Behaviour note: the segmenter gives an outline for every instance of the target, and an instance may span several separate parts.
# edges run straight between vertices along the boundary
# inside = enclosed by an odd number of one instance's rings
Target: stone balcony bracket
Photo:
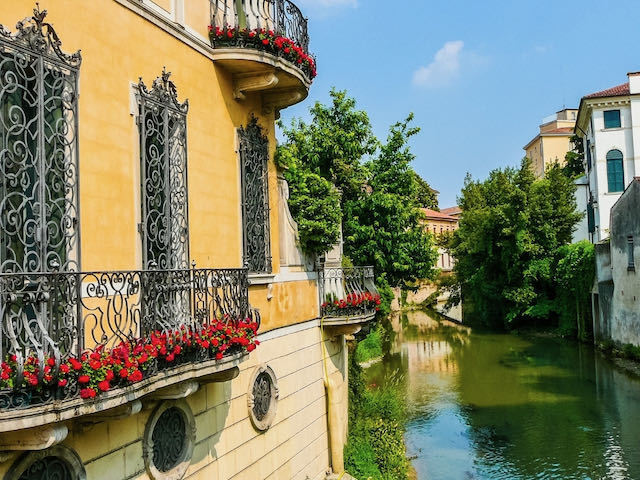
[[[258,91],[269,90],[276,87],[279,83],[279,79],[275,71],[260,72],[238,73],[233,75],[234,97],[237,100],[245,100],[245,93]]]
[[[60,443],[66,439],[69,431],[67,425],[63,423],[53,424],[32,428],[3,433],[0,437],[0,452],[15,451],[25,451],[44,450]]]

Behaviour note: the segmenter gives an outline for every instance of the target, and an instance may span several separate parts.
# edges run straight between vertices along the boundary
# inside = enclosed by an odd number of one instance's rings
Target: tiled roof
[[[608,97],[628,95],[630,94],[629,82],[604,90],[587,95],[583,98],[595,98]]]
[[[561,127],[555,129],[543,132],[542,135],[553,134],[567,134],[571,135],[573,133],[574,129],[573,127]]]
[[[444,208],[446,209],[441,209],[441,213],[443,213],[449,215],[457,215],[462,213],[462,211],[460,207],[458,206],[453,206],[455,207]]]
[[[423,210],[427,218],[448,221],[458,221],[458,219],[457,218],[442,212],[440,212],[425,208],[421,209]]]

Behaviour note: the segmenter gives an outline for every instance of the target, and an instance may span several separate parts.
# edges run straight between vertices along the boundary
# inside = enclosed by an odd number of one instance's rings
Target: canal
[[[640,380],[625,373],[590,347],[556,339],[476,332],[453,323],[436,319],[423,312],[411,312],[393,320],[394,332],[389,354],[384,361],[367,368],[366,375],[370,384],[383,388],[385,379],[401,377],[408,401],[409,419],[406,436],[407,449],[419,480],[455,480],[606,479],[617,480],[640,479]]]

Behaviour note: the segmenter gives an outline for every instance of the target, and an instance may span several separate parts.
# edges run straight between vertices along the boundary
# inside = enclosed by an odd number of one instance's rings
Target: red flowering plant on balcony
[[[70,391],[85,399],[91,399],[114,388],[130,386],[152,376],[155,372],[173,367],[191,361],[201,361],[210,359],[221,360],[227,355],[242,351],[251,352],[261,343],[256,339],[258,324],[248,320],[232,325],[221,322],[207,324],[195,330],[183,326],[174,331],[166,332],[154,331],[147,338],[123,341],[111,348],[100,346],[77,357],[70,357],[63,360],[56,372],[56,360],[52,357],[46,359],[42,373],[40,363],[35,354],[28,356],[24,363],[22,382],[18,382],[17,367],[17,357],[13,354],[0,364],[0,389],[29,389],[36,391],[55,388],[62,394],[57,396],[67,398]]]
[[[350,293],[343,299],[330,298],[321,305],[322,309],[323,315],[334,316],[346,316],[363,314],[369,311],[378,311],[381,303],[381,299],[380,295],[369,292],[364,292],[360,293]]]
[[[258,29],[240,29],[229,26],[223,28],[211,26],[209,26],[209,33],[213,46],[233,46],[248,47],[272,53],[285,59],[302,69],[311,79],[315,78],[317,74],[315,61],[313,57],[307,53],[291,39],[282,36],[273,31],[262,28]]]

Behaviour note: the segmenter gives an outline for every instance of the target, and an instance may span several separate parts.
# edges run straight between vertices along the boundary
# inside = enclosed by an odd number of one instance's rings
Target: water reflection
[[[617,369],[587,346],[568,343],[551,338],[524,338],[507,335],[474,332],[456,324],[438,320],[422,312],[411,312],[405,317],[393,318],[394,332],[389,355],[385,362],[371,367],[367,373],[372,383],[382,384],[387,373],[399,370],[404,373],[411,418],[406,438],[410,455],[415,456],[414,465],[420,479],[608,479],[615,480],[640,479],[640,382]]]

